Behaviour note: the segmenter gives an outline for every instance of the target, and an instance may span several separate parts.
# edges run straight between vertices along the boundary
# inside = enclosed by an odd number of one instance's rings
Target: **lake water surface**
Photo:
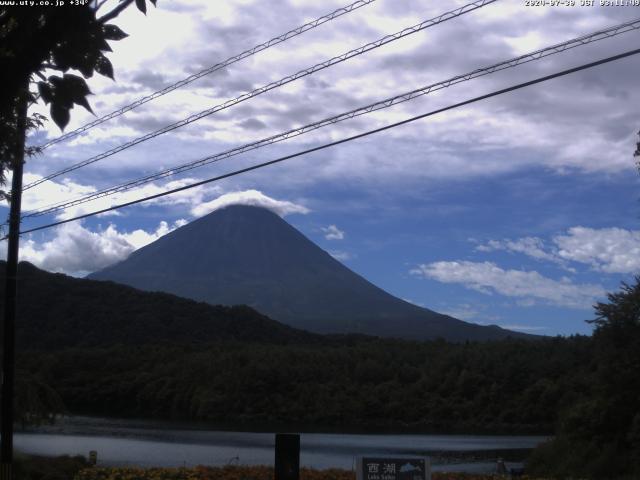
[[[44,455],[87,455],[90,450],[98,451],[98,463],[102,465],[159,466],[180,466],[240,464],[245,465],[273,465],[275,436],[271,433],[237,432],[206,430],[164,422],[107,419],[88,417],[67,417],[54,426],[41,427],[36,430],[15,433],[15,448],[21,452]],[[301,465],[316,468],[353,468],[355,456],[431,456],[434,471],[489,472],[495,470],[495,460],[500,456],[513,461],[506,466],[520,466],[519,459],[547,437],[533,436],[510,436],[345,434],[301,433]]]

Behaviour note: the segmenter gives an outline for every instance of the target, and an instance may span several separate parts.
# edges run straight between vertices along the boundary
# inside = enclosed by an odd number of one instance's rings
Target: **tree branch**
[[[125,9],[132,4],[134,0],[125,0],[108,13],[99,18],[97,22],[103,23],[103,24],[115,18]]]
[[[96,1],[96,6],[95,8],[96,12],[109,0]]]

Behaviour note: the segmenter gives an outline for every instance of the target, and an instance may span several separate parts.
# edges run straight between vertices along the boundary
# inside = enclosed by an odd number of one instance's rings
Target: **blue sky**
[[[403,299],[469,321],[547,335],[589,333],[594,304],[640,271],[639,182],[633,156],[639,127],[638,58],[632,58],[509,94],[322,152],[118,212],[24,237],[21,257],[49,270],[80,276],[113,263],[175,228],[229,203],[249,203],[273,209],[325,250],[374,283]],[[25,192],[25,210],[75,197],[249,142],[378,100],[640,16],[640,8],[620,7],[527,8],[521,1],[503,0],[316,74]],[[115,83],[105,78],[90,79],[93,107],[98,116],[341,6],[347,2],[251,1],[193,1],[185,5],[162,2],[145,17],[131,8],[117,22],[132,36],[114,45]],[[75,139],[50,148],[26,164],[28,182],[318,62],[465,4],[457,1],[446,2],[380,0],[190,85]],[[164,190],[361,132],[516,83],[638,47],[640,34],[635,31],[437,92],[419,99],[137,189],[25,223],[34,226]],[[32,145],[61,134],[51,123],[30,138]],[[74,109],[70,130],[91,120],[89,113]]]

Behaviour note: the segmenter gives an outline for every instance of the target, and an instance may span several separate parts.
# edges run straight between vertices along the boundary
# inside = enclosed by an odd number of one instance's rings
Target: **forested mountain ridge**
[[[276,214],[264,208],[240,205],[232,205],[195,220],[131,254],[127,259],[93,274],[87,278],[113,281],[149,291],[162,291],[213,304],[246,304],[283,323],[311,332],[341,334],[352,333],[417,340],[443,338],[451,341],[492,340],[510,337],[530,337],[521,333],[509,331],[496,326],[483,326],[462,321],[406,302],[377,287],[336,260]]]
[[[159,343],[188,344],[222,341],[241,341],[275,343],[306,343],[320,341],[321,337],[279,323],[246,306],[214,306],[164,293],[143,292],[130,287],[109,282],[101,282],[45,272],[26,262],[20,262],[19,269],[16,333],[17,348],[23,350],[61,349],[71,347],[89,347],[122,344],[134,345]],[[0,277],[4,274],[6,263],[0,261]],[[0,288],[0,306],[4,301],[4,291]]]

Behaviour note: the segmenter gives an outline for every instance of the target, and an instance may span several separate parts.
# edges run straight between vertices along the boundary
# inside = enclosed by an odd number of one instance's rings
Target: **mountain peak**
[[[381,336],[417,339],[442,338],[453,340],[480,340],[522,335],[513,332],[471,324],[414,305],[392,296],[355,273],[329,255],[271,210],[258,206],[235,204],[214,211],[176,230],[134,253],[124,261],[91,275],[91,279],[115,281],[144,290],[166,292],[212,304],[245,304],[285,324],[318,333],[361,333]]]

